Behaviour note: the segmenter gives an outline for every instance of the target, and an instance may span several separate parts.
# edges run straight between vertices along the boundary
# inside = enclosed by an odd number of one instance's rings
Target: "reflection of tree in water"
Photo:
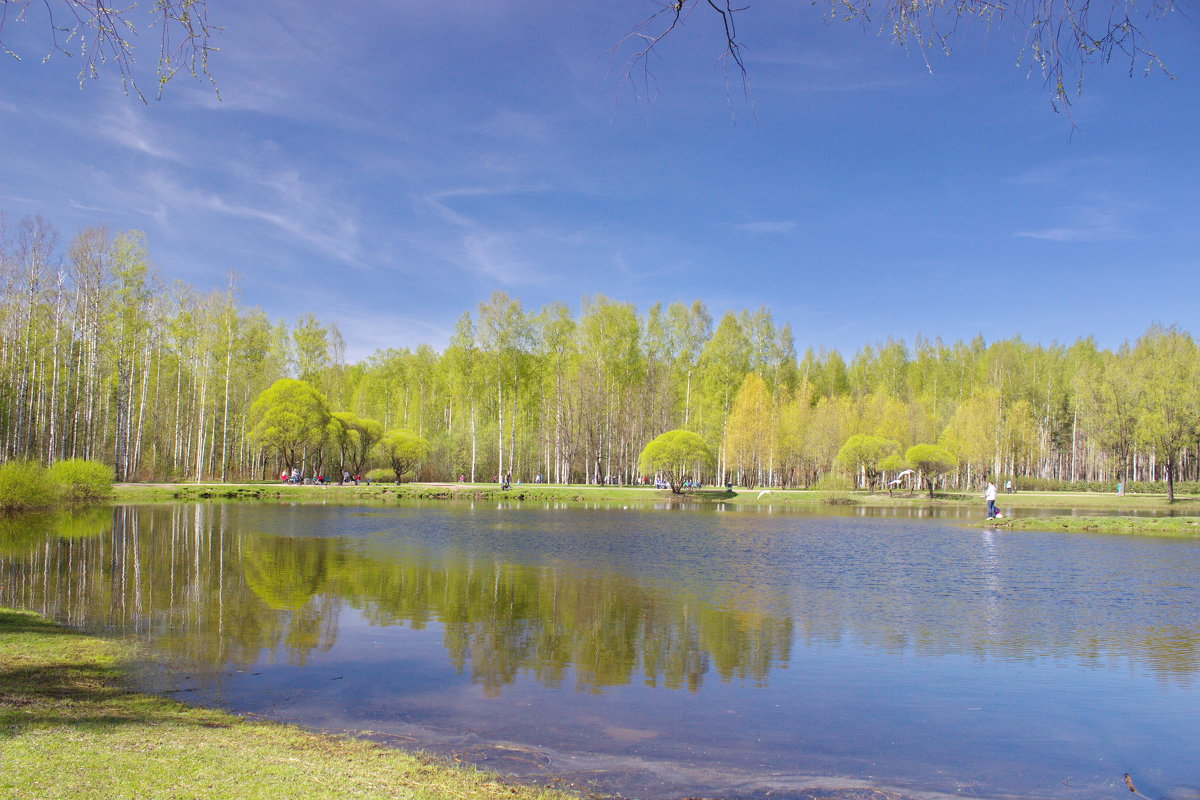
[[[336,640],[337,614],[341,607],[340,598],[326,592],[331,566],[337,564],[339,559],[332,546],[335,541],[328,539],[309,539],[306,547],[295,547],[290,539],[265,535],[250,535],[243,541],[241,562],[246,585],[272,612],[277,612],[284,632],[282,641],[292,662],[303,664],[313,649],[328,650]]]
[[[312,650],[331,646],[336,637],[337,598],[315,594],[297,607],[275,611],[255,593],[242,571],[243,542],[254,541],[254,535],[238,536],[228,529],[224,508],[199,505],[143,509],[104,509],[102,524],[97,513],[89,528],[77,517],[68,518],[58,527],[41,523],[22,534],[20,553],[4,546],[15,541],[6,537],[0,545],[0,603],[33,609],[71,625],[126,632],[154,640],[157,647],[187,663],[221,666],[255,664],[262,652],[286,652],[292,660],[302,660]],[[294,603],[300,596],[285,585],[298,579],[305,567],[297,563],[292,570],[278,569],[273,598],[290,597]],[[85,537],[80,533],[86,526],[92,535]]]
[[[736,677],[764,681],[772,667],[786,660],[791,644],[791,623],[788,617],[720,610],[693,592],[648,586],[622,575],[584,571],[569,564],[522,565],[456,554],[442,558],[426,551],[366,550],[357,542],[321,537],[284,537],[228,530],[222,506],[170,507],[159,509],[118,509],[114,526],[85,541],[63,539],[43,530],[20,553],[0,561],[3,574],[18,578],[0,589],[0,602],[33,608],[76,624],[137,632],[190,664],[252,664],[262,652],[285,652],[291,661],[303,663],[311,652],[332,646],[342,603],[357,607],[373,625],[407,624],[417,628],[440,622],[451,662],[493,694],[527,670],[545,684],[558,685],[571,670],[576,688],[595,690],[640,678],[650,685],[696,689],[710,668],[725,680]]]
[[[785,617],[764,618],[719,610],[687,593],[643,585],[623,575],[585,571],[564,563],[529,565],[497,562],[460,555],[440,559],[424,552],[345,555],[330,587],[361,609],[368,620],[379,625],[406,623],[421,628],[433,619],[440,621],[452,663],[494,694],[525,670],[547,685],[559,685],[570,668],[576,688],[591,690],[629,683],[638,674],[648,684],[697,689],[711,664],[722,678],[749,677],[764,682],[770,669],[786,659],[791,645],[791,622]]]
[[[1121,657],[1162,678],[1192,685],[1200,671],[1200,625],[1164,619],[1148,625],[1141,610],[1124,614],[1124,603],[1097,611],[1082,603],[1062,611],[1070,625],[1042,618],[1042,601],[1027,600],[992,609],[989,598],[1004,587],[928,600],[904,574],[860,597],[829,581],[775,585],[748,575],[718,583],[697,578],[641,580],[619,573],[585,569],[567,560],[525,565],[466,553],[399,547],[384,540],[276,536],[231,528],[227,506],[104,509],[84,515],[0,521],[0,603],[33,609],[74,625],[134,632],[185,662],[219,666],[255,664],[265,652],[298,663],[335,643],[340,609],[349,604],[375,625],[441,626],[450,662],[493,694],[524,672],[551,686],[567,681],[588,692],[640,680],[651,686],[697,689],[706,675],[764,683],[772,669],[787,661],[794,641],[863,644],[896,653],[938,658],[954,652],[1013,661],[1068,657],[1099,666]],[[990,607],[996,619],[982,625]]]
[[[16,516],[0,515],[0,555],[18,558],[29,556],[37,549],[44,548],[50,539],[84,539],[102,534],[111,528],[113,519],[113,510],[105,507],[58,513],[20,515]]]

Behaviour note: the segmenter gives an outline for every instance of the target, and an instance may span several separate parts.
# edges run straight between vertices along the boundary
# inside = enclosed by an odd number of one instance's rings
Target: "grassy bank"
[[[860,505],[872,507],[964,505],[983,504],[977,492],[940,492],[931,500],[926,493],[827,492],[812,490],[769,490],[736,486],[733,491],[711,488],[674,495],[668,490],[635,487],[529,484],[504,490],[495,484],[421,483],[360,485],[298,486],[271,482],[239,484],[118,484],[114,499],[123,503],[142,503],[205,500],[254,500],[291,503],[331,503],[394,502],[398,500],[469,500],[562,503],[719,503],[750,506],[757,505],[815,507],[830,504]],[[1180,498],[1168,505],[1165,495],[1125,495],[1044,491],[1002,495],[999,501],[1002,508],[1079,508],[1112,511],[1133,511],[1169,508],[1200,513],[1200,498],[1193,496]]]
[[[121,799],[176,798],[379,798],[489,800],[501,796],[517,800],[568,800],[576,796],[557,791],[509,784],[492,775],[350,739],[310,733],[294,727],[243,719],[221,712],[189,707],[167,699],[129,692],[120,664],[129,654],[127,646],[64,629],[30,612],[0,609],[0,797]]]
[[[1200,517],[1174,517],[1166,518],[1103,516],[1097,517],[1055,516],[1035,518],[1005,518],[980,524],[985,526],[1013,530],[1034,530],[1181,537],[1200,539]]]

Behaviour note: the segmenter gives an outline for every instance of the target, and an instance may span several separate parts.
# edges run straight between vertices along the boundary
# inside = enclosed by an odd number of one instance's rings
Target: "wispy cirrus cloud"
[[[483,212],[473,213],[457,206],[457,201],[485,201],[546,192],[549,187],[538,185],[511,185],[507,186],[473,186],[435,192],[424,197],[424,205],[439,218],[457,230],[456,243],[450,249],[434,243],[430,248],[440,253],[440,259],[476,275],[507,285],[539,282],[542,277],[536,259],[527,255],[533,239],[542,238],[525,225],[502,224],[496,220],[485,220]]]
[[[1015,175],[1002,179],[1006,183],[1030,186],[1052,186],[1075,182],[1095,172],[1108,170],[1111,166],[1106,158],[1093,157],[1091,158],[1069,158],[1029,167]]]
[[[170,137],[147,120],[143,114],[135,111],[129,104],[108,106],[100,115],[96,127],[106,139],[123,147],[157,159],[186,165],[188,161],[166,144]]]
[[[1100,242],[1133,239],[1135,235],[1127,220],[1131,210],[1128,206],[1108,200],[1099,200],[1093,203],[1065,209],[1066,220],[1063,224],[1045,228],[1015,232],[1014,237],[1061,242]]]
[[[351,210],[336,210],[331,203],[318,204],[312,199],[315,193],[311,188],[303,186],[296,175],[260,176],[258,184],[268,189],[249,197],[244,193],[235,200],[225,193],[188,187],[163,171],[153,171],[141,175],[132,191],[142,197],[143,211],[167,225],[173,219],[188,219],[191,226],[202,225],[199,215],[205,212],[264,224],[289,242],[296,242],[336,261],[351,266],[362,266],[358,228]]]
[[[84,204],[72,198],[67,201],[69,206],[79,210],[105,214],[112,213],[113,209]]]

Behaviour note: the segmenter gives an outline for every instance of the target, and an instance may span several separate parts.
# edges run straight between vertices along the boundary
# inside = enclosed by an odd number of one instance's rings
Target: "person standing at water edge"
[[[995,484],[989,480],[987,486],[984,496],[987,502],[987,518],[990,520],[995,519],[997,515],[997,511],[995,503],[997,495],[997,490]]]

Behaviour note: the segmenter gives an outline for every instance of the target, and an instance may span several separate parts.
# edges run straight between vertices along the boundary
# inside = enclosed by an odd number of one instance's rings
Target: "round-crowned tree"
[[[911,447],[906,451],[905,460],[922,474],[927,484],[930,498],[933,498],[934,485],[937,478],[947,472],[957,467],[957,458],[947,450],[939,445],[923,444],[918,444]]]
[[[251,427],[249,438],[261,446],[277,452],[285,469],[290,470],[308,454],[315,453],[323,446],[330,434],[330,414],[328,402],[322,394],[307,382],[293,379],[280,379],[261,393],[250,408]]]
[[[377,447],[379,453],[395,473],[397,485],[401,482],[403,473],[415,469],[419,463],[428,458],[430,451],[430,442],[408,429],[395,429],[384,434]]]
[[[698,477],[703,468],[711,465],[713,460],[711,451],[701,437],[694,432],[682,429],[676,429],[659,435],[646,445],[639,458],[639,469],[643,474],[660,473],[665,476],[673,493],[679,494],[684,481],[690,477]]]

